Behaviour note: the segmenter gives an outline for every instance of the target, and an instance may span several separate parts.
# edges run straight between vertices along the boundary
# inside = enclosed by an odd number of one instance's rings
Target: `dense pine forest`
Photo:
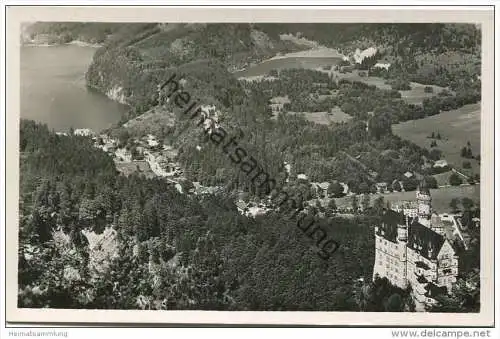
[[[94,308],[215,309],[250,310],[358,310],[362,291],[356,285],[359,278],[370,279],[373,253],[372,223],[378,216],[361,216],[353,220],[332,217],[320,221],[343,246],[328,263],[319,258],[293,222],[274,213],[251,220],[238,214],[233,203],[220,197],[201,199],[179,193],[163,179],[148,179],[138,176],[126,178],[118,175],[111,160],[102,151],[95,149],[86,137],[55,135],[44,126],[30,121],[21,121],[21,201],[20,222],[19,307]],[[398,292],[385,283],[385,293],[374,297],[386,299]],[[89,234],[100,239],[103,249],[88,243]]]

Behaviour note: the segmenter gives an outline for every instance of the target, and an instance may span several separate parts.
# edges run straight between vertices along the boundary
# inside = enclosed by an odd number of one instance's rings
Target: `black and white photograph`
[[[484,122],[486,114],[491,123],[493,111],[484,111],[484,26],[474,21],[385,22],[298,22],[247,21],[221,22],[148,20],[126,21],[76,21],[69,16],[64,20],[21,21],[17,37],[19,78],[18,159],[16,183],[17,226],[9,241],[17,241],[16,309],[175,311],[330,312],[440,314],[478,314],[492,290],[483,291],[485,265],[493,265],[493,250],[488,258],[480,256],[485,243],[493,247],[492,203],[485,209],[485,186],[492,190],[493,177],[483,169],[485,156],[492,167],[493,153],[485,155]]]

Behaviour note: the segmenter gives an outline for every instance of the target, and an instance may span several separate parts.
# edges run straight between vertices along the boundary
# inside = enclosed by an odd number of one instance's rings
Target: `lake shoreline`
[[[75,41],[68,43],[48,46],[32,44],[21,46],[21,118],[47,124],[49,128],[59,132],[64,132],[72,128],[89,128],[95,131],[100,131],[115,127],[127,117],[130,107],[111,99],[99,90],[88,86],[85,79],[85,75],[96,51],[95,45]],[[43,47],[61,46],[58,48],[42,48]]]
[[[57,43],[53,44],[43,43],[23,42],[22,45],[24,47],[53,47],[69,45],[73,45],[83,47],[99,48],[104,46],[101,44],[94,44],[86,42],[79,40],[73,40],[73,41],[65,43]]]

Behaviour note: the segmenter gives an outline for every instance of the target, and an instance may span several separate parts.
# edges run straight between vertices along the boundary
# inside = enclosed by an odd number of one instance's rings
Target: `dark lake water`
[[[77,128],[89,128],[96,132],[109,127],[119,121],[128,107],[115,102],[103,95],[87,89],[85,85],[85,73],[97,48],[69,45],[47,47],[25,46],[21,47],[20,58],[21,68],[20,72],[21,84],[20,99],[21,117],[44,123],[56,131],[67,131],[70,127]]]

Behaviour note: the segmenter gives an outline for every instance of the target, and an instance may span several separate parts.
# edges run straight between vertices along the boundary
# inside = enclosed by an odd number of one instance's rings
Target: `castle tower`
[[[410,217],[406,216],[404,218],[404,223],[402,223],[398,224],[397,229],[397,239],[399,242],[403,242],[406,243],[408,238],[408,230],[409,218]]]
[[[430,192],[425,181],[423,179],[417,189],[416,195],[418,206],[418,219],[419,223],[426,227],[430,227],[431,215],[432,214],[431,207],[431,199]]]

